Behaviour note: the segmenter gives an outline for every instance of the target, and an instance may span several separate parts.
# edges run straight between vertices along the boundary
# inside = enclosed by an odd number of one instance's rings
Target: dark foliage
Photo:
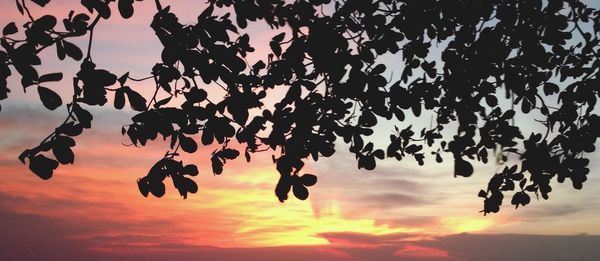
[[[24,91],[35,85],[44,106],[53,111],[63,104],[61,97],[42,84],[63,79],[61,73],[39,75],[36,68],[41,62],[38,53],[54,45],[59,58],[81,60],[81,66],[73,81],[73,98],[66,104],[68,115],[64,122],[35,148],[26,150],[18,158],[42,179],[49,179],[59,164],[73,164],[74,137],[91,127],[93,118],[86,107],[107,104],[107,95],[114,95],[114,108],[123,109],[126,104],[139,113],[121,131],[138,147],[159,137],[170,140],[170,149],[138,183],[140,193],[160,197],[165,194],[164,180],[169,176],[182,197],[197,192],[198,186],[189,176],[199,175],[197,166],[176,160],[180,152],[195,153],[199,147],[218,143],[220,148],[210,155],[214,175],[222,174],[225,163],[243,155],[250,162],[253,153],[271,150],[276,168],[280,175],[275,194],[282,203],[291,192],[302,201],[309,196],[308,188],[317,182],[317,176],[301,173],[306,160],[332,156],[338,138],[348,144],[360,168],[375,170],[378,160],[413,158],[422,166],[430,157],[439,163],[447,156],[454,161],[454,176],[472,176],[474,161],[488,162],[490,153],[506,168],[492,177],[487,187],[477,194],[484,199],[484,214],[499,211],[505,192],[515,191],[510,202],[516,207],[528,205],[532,194],[547,199],[555,181],[561,183],[568,179],[576,189],[581,189],[589,170],[585,154],[595,151],[595,142],[600,134],[600,120],[595,106],[600,89],[599,78],[600,11],[589,8],[577,0],[300,0],[210,0],[195,24],[181,24],[168,7],[155,0],[157,12],[150,24],[163,46],[161,60],[149,69],[151,76],[141,79],[131,78],[128,73],[118,76],[94,63],[91,54],[92,32],[98,22],[116,15],[131,18],[138,2],[131,0],[80,0],[90,13],[71,13],[61,20],[49,15],[33,18],[27,6],[31,4],[46,5],[50,0],[16,0],[17,9],[29,20],[20,28],[12,21],[2,31],[0,57],[0,101],[8,96],[6,77],[19,74]],[[275,31],[269,45],[271,53],[266,59],[250,65],[244,57],[255,50],[243,29],[253,23],[266,23]],[[387,147],[378,148],[368,140],[381,120],[396,120],[401,126],[410,116],[423,117],[427,113],[434,115],[430,128],[418,129],[409,123],[396,128]],[[515,122],[518,113],[535,119],[545,128],[540,132],[525,133]],[[141,80],[155,81],[154,95],[147,100],[129,84]],[[71,38],[90,36],[87,54],[71,42]],[[271,107],[263,104],[269,94],[282,91],[286,94]],[[396,69],[378,59],[391,54],[398,54]],[[392,71],[400,73],[400,81],[390,81],[384,77]],[[222,99],[210,101],[208,92],[222,94]],[[181,106],[170,106],[172,97],[180,97]],[[454,136],[442,133],[455,125]],[[516,155],[519,163],[508,163],[511,155]]]

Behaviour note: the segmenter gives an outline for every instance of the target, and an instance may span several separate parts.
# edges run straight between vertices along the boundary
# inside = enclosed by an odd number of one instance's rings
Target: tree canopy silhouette
[[[484,200],[483,213],[498,212],[506,192],[514,192],[510,203],[516,207],[528,205],[532,194],[547,199],[555,180],[560,183],[569,178],[574,189],[581,189],[589,170],[586,154],[595,151],[595,142],[600,134],[600,118],[595,107],[599,91],[600,12],[577,0],[437,0],[209,0],[194,24],[182,24],[168,6],[155,0],[156,13],[149,23],[163,47],[160,61],[148,66],[149,76],[137,79],[124,72],[113,72],[92,60],[93,33],[97,24],[116,15],[131,18],[140,0],[80,0],[89,13],[71,12],[61,20],[53,15],[31,16],[32,3],[43,9],[51,0],[16,0],[16,8],[27,20],[21,28],[13,21],[3,28],[0,55],[0,99],[7,99],[9,92],[6,79],[13,73],[20,75],[23,90],[35,88],[43,105],[51,111],[63,106],[63,99],[44,83],[63,80],[61,72],[40,75],[35,67],[41,65],[40,52],[55,49],[58,58],[82,61],[72,83],[73,95],[66,104],[68,114],[64,121],[36,147],[24,151],[18,158],[41,179],[49,179],[60,164],[73,164],[75,137],[92,126],[93,117],[88,106],[106,106],[110,97],[115,109],[122,110],[126,103],[138,113],[121,131],[138,147],[160,137],[171,141],[169,150],[137,183],[142,194],[160,197],[165,194],[165,179],[169,176],[182,197],[197,192],[199,186],[189,177],[199,175],[198,166],[177,160],[181,152],[195,153],[201,145],[221,144],[210,156],[213,174],[220,175],[226,162],[243,155],[249,162],[254,153],[269,151],[280,177],[274,193],[282,203],[290,193],[302,201],[310,195],[307,187],[317,183],[317,176],[301,171],[306,161],[330,156],[336,152],[335,143],[341,141],[348,144],[359,168],[374,170],[379,160],[413,158],[422,166],[427,159],[442,162],[444,157],[454,162],[454,176],[472,176],[474,161],[488,162],[490,155],[506,168],[492,176],[488,185],[477,194]],[[249,64],[245,56],[256,49],[250,45],[251,36],[243,30],[254,23],[266,23],[275,33],[269,43],[268,59]],[[375,126],[381,121],[393,121],[397,124],[387,146],[378,147],[371,140]],[[145,97],[135,90],[136,81],[154,81],[153,96]],[[521,128],[519,120],[534,118],[542,128],[538,131]],[[430,127],[418,128],[407,119],[427,117],[433,115]],[[83,50],[71,41],[78,37],[89,37],[88,48]],[[270,104],[264,104],[274,92],[284,93]],[[390,72],[400,74],[399,80],[386,79]],[[393,56],[396,62],[381,62],[385,56]]]

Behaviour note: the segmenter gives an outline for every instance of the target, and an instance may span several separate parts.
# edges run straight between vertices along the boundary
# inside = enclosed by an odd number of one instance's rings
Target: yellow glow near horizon
[[[334,232],[343,232],[364,233],[374,235],[380,235],[405,232],[416,232],[416,229],[404,228],[390,228],[388,225],[376,226],[373,219],[347,219],[342,216],[340,208],[336,203],[332,203],[328,208],[321,210],[319,217],[316,217],[308,201],[304,202],[293,200],[285,203],[294,206],[282,208],[273,208],[263,214],[273,217],[271,220],[263,219],[248,220],[237,232],[240,234],[250,234],[256,231],[263,231],[262,235],[258,235],[252,244],[273,246],[282,245],[316,245],[329,244],[329,242],[323,238],[317,235],[321,233]],[[283,229],[280,231],[265,232],[264,229],[275,226],[284,226],[289,224],[293,229]]]
[[[459,233],[470,232],[481,231],[489,227],[493,224],[493,220],[489,219],[466,217],[450,217],[442,219],[441,224],[448,232],[453,233]]]
[[[327,207],[319,209],[318,216],[313,209],[310,196],[307,201],[301,201],[295,198],[290,191],[289,198],[284,204],[280,204],[274,194],[273,189],[277,181],[272,177],[280,175],[272,170],[263,169],[259,171],[250,169],[233,175],[222,176],[232,187],[211,188],[202,192],[203,204],[197,207],[219,209],[225,215],[241,217],[237,222],[235,231],[236,237],[234,241],[230,242],[232,245],[247,246],[316,245],[330,244],[327,240],[319,236],[320,233],[335,232],[343,232],[364,233],[374,235],[407,232],[418,232],[422,229],[398,227],[400,228],[391,228],[387,225],[375,225],[374,219],[364,218],[347,218],[343,216],[340,208],[335,201],[328,203]],[[240,185],[245,189],[239,189]]]

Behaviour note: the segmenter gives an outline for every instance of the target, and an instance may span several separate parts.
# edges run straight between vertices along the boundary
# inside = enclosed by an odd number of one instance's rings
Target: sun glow
[[[489,227],[493,224],[493,220],[491,219],[478,218],[468,217],[450,217],[448,218],[443,218],[441,224],[451,233],[459,233],[470,232],[481,231]]]
[[[413,232],[417,230],[410,228],[391,228],[387,225],[375,225],[374,219],[356,219],[344,217],[339,206],[336,202],[331,202],[327,207],[319,209],[317,216],[310,197],[307,201],[296,200],[290,192],[290,199],[283,204],[278,203],[273,194],[273,176],[279,174],[272,171],[250,171],[253,173],[241,173],[226,177],[237,186],[246,186],[245,190],[235,189],[214,189],[209,192],[212,204],[219,205],[220,210],[227,209],[237,215],[243,214],[245,218],[238,224],[236,233],[238,241],[245,245],[268,246],[291,245],[319,245],[328,244],[328,241],[317,234],[328,232],[347,232],[366,233],[376,235],[404,232]],[[247,179],[250,175],[253,179]]]
[[[241,234],[247,234],[259,231],[263,232],[252,244],[276,246],[277,245],[313,245],[328,244],[329,242],[323,238],[318,236],[318,234],[328,232],[346,232],[365,233],[373,235],[379,235],[404,232],[414,232],[414,229],[406,228],[391,228],[387,225],[379,226],[374,225],[374,221],[370,219],[348,219],[343,217],[337,204],[332,203],[330,207],[323,209],[318,217],[314,214],[309,202],[296,201],[286,202],[286,207],[277,207],[264,211],[263,215],[272,217],[268,219],[257,218],[252,220],[248,220],[237,232]],[[270,227],[290,227],[279,231],[264,231]]]

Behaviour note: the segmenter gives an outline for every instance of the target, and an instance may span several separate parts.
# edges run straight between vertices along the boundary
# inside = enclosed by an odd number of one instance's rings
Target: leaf
[[[126,19],[130,18],[134,14],[134,10],[133,5],[134,0],[119,0],[118,3],[118,8],[121,15],[124,19]]]
[[[14,34],[18,32],[18,30],[15,23],[14,22],[10,22],[10,23],[6,25],[3,29],[3,35],[9,35]]]
[[[514,117],[515,113],[515,111],[513,110],[507,110],[502,116],[503,119],[510,119]]]
[[[564,2],[563,0],[549,0],[548,2],[548,6],[546,7],[546,11],[549,13],[555,13],[562,9]]]
[[[180,195],[185,199],[187,198],[187,194],[188,192],[192,193],[196,193],[198,191],[198,187],[196,183],[192,180],[190,178],[175,176],[173,178],[175,185],[179,191]]]
[[[128,97],[129,102],[132,109],[136,111],[145,111],[146,109],[146,99],[138,93],[129,88],[126,88],[125,91]]]
[[[124,88],[120,88],[115,91],[114,106],[115,108],[119,110],[124,108],[125,102],[125,93],[122,89]]]
[[[214,5],[211,4],[211,5],[204,10],[198,17],[198,22],[199,22],[206,19],[211,16],[214,10]]]
[[[269,44],[273,52],[277,57],[281,56],[282,51],[281,47],[279,43],[274,41],[271,41]]]
[[[93,12],[93,10],[96,10],[100,16],[101,17],[105,19],[109,18],[111,14],[111,10],[108,6],[108,2],[104,2],[100,0],[81,0],[81,4],[87,8],[89,12]]]
[[[531,110],[531,105],[529,101],[530,100],[524,99],[523,99],[521,103],[521,109],[523,113],[528,114]]]
[[[205,100],[207,97],[207,93],[205,90],[197,88],[198,87],[192,87],[189,91],[184,93],[185,98],[190,102],[195,103],[201,102]]]
[[[141,194],[145,197],[147,197],[150,191],[150,187],[148,181],[148,177],[144,177],[140,179],[138,179],[137,184],[138,184],[138,188]]]
[[[16,0],[16,3],[18,11],[22,14],[20,15],[24,15],[24,10],[22,6],[19,1],[21,0]]]
[[[281,33],[273,37],[272,40],[273,42],[280,43],[284,38],[286,34],[284,31],[283,33]]]
[[[74,44],[69,42],[65,40],[61,41],[63,44],[66,55],[77,61],[81,60],[83,58],[83,54],[80,48]]]
[[[301,183],[305,186],[311,186],[316,184],[317,182],[317,176],[310,174],[305,174],[300,177],[300,179]]]
[[[156,103],[152,106],[157,109],[164,105],[168,104],[172,98],[174,96],[169,96],[171,97],[168,97],[159,101],[155,102]]]
[[[372,154],[372,155],[381,160],[383,160],[385,158],[385,154],[383,150],[382,149],[379,149],[375,150]]]
[[[191,138],[185,136],[181,134],[180,136],[179,134],[179,139],[180,145],[183,150],[184,151],[188,153],[192,153],[196,152],[197,148],[197,143]]]
[[[165,192],[165,187],[164,183],[159,181],[154,181],[156,182],[151,182],[149,183],[150,187],[150,192],[155,196],[160,198],[160,197],[164,196]]]
[[[516,173],[512,174],[510,178],[513,180],[518,181],[522,180],[523,178],[524,180],[524,174],[519,172],[520,173]]]
[[[240,154],[239,151],[232,149],[223,149],[219,154],[220,157],[227,159],[233,159],[237,158]]]
[[[44,180],[51,178],[53,174],[53,170],[57,168],[59,164],[58,163],[57,161],[48,158],[43,155],[40,154],[29,158],[30,161],[29,168],[36,175]]]
[[[494,107],[497,106],[498,102],[497,96],[496,98],[494,95],[489,95],[485,97],[486,102],[490,107]]]
[[[443,162],[443,160],[440,154],[438,153],[436,153],[436,157],[435,159],[437,163],[439,163]]]
[[[57,24],[57,20],[56,17],[49,15],[45,15],[35,20],[34,24],[40,28],[45,30],[49,30],[53,28]]]
[[[299,184],[295,184],[294,186],[293,184],[293,193],[295,197],[301,200],[305,200],[308,198],[309,194],[309,193],[308,189],[304,186]]]
[[[129,76],[129,72],[127,72],[117,79],[117,80],[120,84],[122,86],[125,84]]]
[[[248,150],[246,150],[244,154],[245,154],[245,158],[247,162],[250,162],[251,158],[250,154]]]
[[[473,173],[473,167],[470,163],[466,161],[461,158],[456,158],[455,161],[454,174],[455,178],[457,176],[470,177]]]
[[[368,156],[360,157],[359,160],[359,168],[364,168],[367,170],[372,170],[376,168],[376,164],[375,157],[371,155],[372,156]]]
[[[82,127],[86,128],[90,128],[91,126],[91,121],[93,120],[93,116],[88,111],[83,109],[78,103],[75,103],[72,107],[73,112],[78,121],[81,125]]]
[[[527,193],[523,192],[518,192],[513,195],[511,202],[512,205],[515,205],[515,208],[518,208],[519,204],[520,205],[524,206],[530,203],[530,197]]]
[[[284,201],[288,199],[288,194],[291,189],[291,183],[289,183],[289,179],[282,176],[279,180],[277,186],[276,184],[275,192],[276,196],[277,196],[279,201],[283,203]]]
[[[181,172],[183,175],[187,175],[194,176],[198,175],[199,173],[197,166],[193,164],[189,164],[189,165],[184,166]]]
[[[191,193],[197,193],[198,189],[197,183],[192,180],[193,179],[188,178],[184,178],[184,181],[188,191]]]
[[[67,146],[55,144],[57,145],[53,146],[52,151],[54,155],[60,164],[73,164],[74,162],[74,156],[73,152],[71,148]]]
[[[56,42],[57,56],[61,61],[65,59],[66,55],[66,52],[63,41],[61,40],[57,40]]]
[[[374,67],[371,71],[371,74],[379,74],[383,73],[386,69],[386,66],[383,64],[378,64],[378,65]]]
[[[557,84],[551,83],[550,84],[549,82],[544,84],[543,89],[546,96],[551,95],[559,92],[559,87]]]
[[[254,74],[258,74],[259,71],[265,68],[266,68],[266,64],[261,60],[260,60],[252,66],[252,71],[253,69]]]
[[[223,170],[223,164],[220,160],[216,155],[213,155],[211,158],[211,163],[214,175],[218,175],[222,174]]]
[[[528,179],[522,179],[519,184],[520,188],[523,190],[526,184],[527,180]]]
[[[45,87],[39,86],[38,87],[38,93],[41,100],[44,106],[50,110],[54,110],[60,106],[62,105],[62,100],[60,96],[53,91]]]
[[[79,124],[75,124],[75,122],[70,122],[65,124],[64,124],[57,128],[57,134],[65,134],[69,136],[77,136],[81,134],[83,130],[83,127]]]
[[[480,190],[478,194],[478,197],[487,198],[487,192],[483,190]]]
[[[43,75],[39,77],[38,82],[42,83],[45,82],[52,82],[61,81],[63,77],[63,74],[60,72],[56,73],[52,73]]]
[[[213,133],[205,127],[201,136],[201,141],[203,145],[208,145],[212,144],[214,137]]]
[[[49,0],[30,0],[33,2],[42,7],[43,7],[51,1]]]

